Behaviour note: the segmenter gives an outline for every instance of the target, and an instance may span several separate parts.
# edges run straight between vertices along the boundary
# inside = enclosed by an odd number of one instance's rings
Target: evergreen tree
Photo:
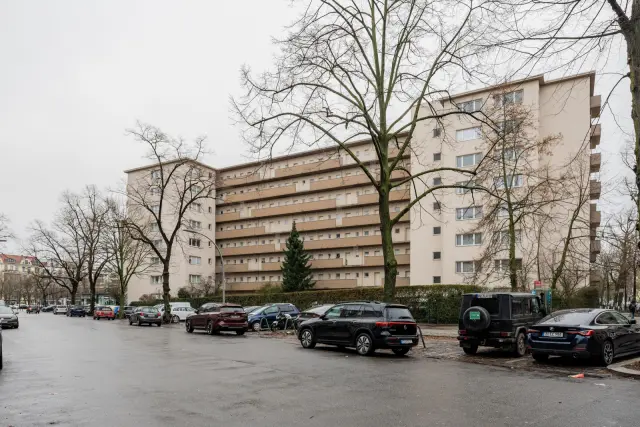
[[[282,264],[281,269],[283,275],[282,290],[285,292],[289,292],[305,290],[312,288],[315,284],[311,279],[311,266],[309,265],[310,255],[305,252],[304,248],[304,244],[296,228],[295,222],[293,222],[292,229],[288,239],[287,238],[284,260]]]

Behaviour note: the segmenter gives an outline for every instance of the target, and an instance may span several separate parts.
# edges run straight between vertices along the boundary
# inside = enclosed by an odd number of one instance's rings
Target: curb
[[[640,362],[640,357],[632,359],[622,362],[614,364],[608,366],[608,370],[609,369],[620,374],[633,377],[640,378],[640,371],[632,369],[625,368],[624,366],[637,362]]]

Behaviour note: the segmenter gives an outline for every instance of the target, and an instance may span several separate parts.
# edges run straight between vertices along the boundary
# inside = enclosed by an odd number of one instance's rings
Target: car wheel
[[[519,332],[516,338],[516,342],[513,349],[513,355],[517,357],[521,357],[525,356],[526,352],[526,340],[525,335],[523,332]]]
[[[371,337],[368,333],[362,333],[357,336],[356,341],[356,349],[358,353],[363,356],[372,355],[375,350]]]
[[[176,315],[175,315],[173,316],[172,317],[172,323],[178,323],[180,322],[180,318]]]
[[[210,335],[213,335],[214,333],[213,323],[210,319],[207,323],[206,328],[206,333]]]
[[[3,366],[3,357],[1,349],[0,350],[0,370],[2,370]]]
[[[254,332],[259,332],[261,329],[260,323],[256,321],[251,324],[251,327]]]
[[[612,341],[608,340],[602,344],[600,359],[600,362],[603,366],[607,366],[612,363],[615,356],[614,353],[614,349]]]
[[[470,355],[474,355],[476,354],[478,349],[478,345],[474,345],[467,347],[463,347],[463,350],[465,354]]]
[[[410,348],[393,348],[392,351],[395,355],[399,356],[403,356],[407,354],[410,350]]]
[[[300,335],[300,341],[303,348],[309,349],[313,349],[316,345],[316,341],[315,337],[313,333],[310,328],[309,330],[308,328],[302,331]]]
[[[534,360],[541,363],[544,362],[548,361],[549,357],[549,355],[548,354],[538,353],[533,353],[532,356]]]
[[[158,325],[156,326],[161,327],[162,326],[162,322],[160,322],[156,324]]]
[[[245,334],[246,330],[242,329],[244,330],[236,330],[236,335],[241,336]]]
[[[142,324],[139,318],[137,320],[137,325],[138,327],[142,326]]]
[[[193,333],[194,329],[192,326],[191,321],[192,320],[187,319],[185,322],[185,326],[186,332],[191,333]]]
[[[131,318],[129,320],[129,325],[133,325],[133,322]]]

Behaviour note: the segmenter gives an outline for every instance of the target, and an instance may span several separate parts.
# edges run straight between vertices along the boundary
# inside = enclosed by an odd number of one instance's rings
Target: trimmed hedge
[[[416,319],[421,322],[450,324],[457,323],[461,301],[461,296],[465,293],[482,291],[482,287],[470,285],[429,285],[427,286],[413,286],[397,288],[395,302],[407,305]],[[302,310],[317,304],[327,304],[360,300],[383,301],[383,288],[358,287],[348,289],[283,293],[227,295],[227,302],[235,303],[245,306],[258,306],[270,303],[292,303]],[[183,299],[171,299],[176,302],[190,302],[193,307],[199,307],[206,302],[221,302],[221,296],[211,297]],[[130,304],[135,306],[159,304],[163,301],[149,302],[136,301]]]

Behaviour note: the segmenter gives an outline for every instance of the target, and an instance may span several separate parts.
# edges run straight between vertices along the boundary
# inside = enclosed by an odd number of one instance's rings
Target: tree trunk
[[[630,74],[630,89],[632,97],[632,118],[634,126],[635,136],[634,146],[635,162],[634,169],[638,193],[636,196],[636,212],[640,212],[640,168],[637,166],[640,165],[640,22],[632,20],[630,24],[621,26],[627,46],[628,63]],[[636,15],[640,10],[636,10],[640,5],[637,0],[633,4],[633,12],[632,17]],[[636,231],[640,234],[640,222],[636,222]]]
[[[170,261],[170,257],[167,257],[163,265],[163,272],[162,276],[163,286],[163,294],[164,310],[163,323],[170,323],[171,319],[170,296],[170,287],[169,280],[170,276],[169,271]]]
[[[90,313],[94,314],[95,305],[96,285],[95,280],[91,279],[89,279],[90,285]]]
[[[389,181],[381,177],[381,187],[379,195],[379,208],[380,226],[382,242],[382,248],[384,264],[384,299],[387,303],[393,301],[395,294],[396,278],[398,274],[397,266],[397,262],[394,251],[392,237],[392,227],[390,215],[389,196]]]
[[[512,291],[516,291],[518,286],[517,274],[516,251],[516,245],[515,226],[513,222],[513,217],[511,214],[510,216],[508,233],[509,237],[509,278],[510,284]]]

